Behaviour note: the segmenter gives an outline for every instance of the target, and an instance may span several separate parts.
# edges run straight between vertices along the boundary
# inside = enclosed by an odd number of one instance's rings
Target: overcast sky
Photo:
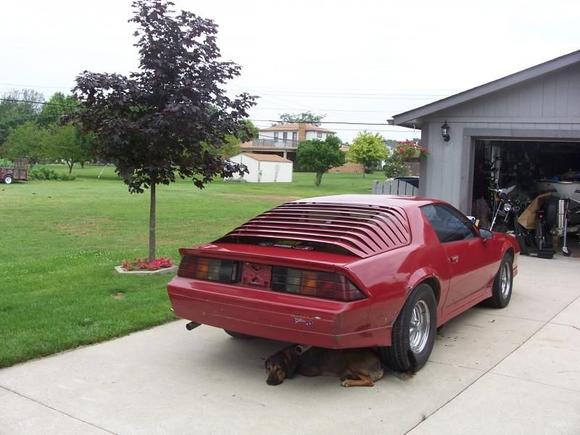
[[[396,114],[576,50],[580,48],[580,4],[578,0],[526,1],[494,0],[474,1],[337,1],[177,0],[175,6],[215,20],[220,27],[218,41],[224,58],[242,65],[242,75],[230,88],[262,96],[250,115],[253,120],[277,119],[280,113],[306,111],[326,114],[325,121],[341,121],[383,123]],[[76,76],[82,70],[126,73],[136,68],[137,60],[131,26],[127,22],[131,15],[130,1],[118,0],[87,1],[83,0],[20,0],[2,2],[0,13],[0,94],[15,88],[34,88],[48,97],[56,91],[69,92]],[[399,139],[417,137],[419,132],[387,126],[366,126],[367,131],[378,131],[387,138]],[[328,125],[344,140],[349,141],[365,126]],[[256,121],[258,126],[267,126],[268,122]]]

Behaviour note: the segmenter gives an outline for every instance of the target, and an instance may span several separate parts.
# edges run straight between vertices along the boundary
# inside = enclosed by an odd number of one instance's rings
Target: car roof
[[[417,196],[377,195],[379,194],[346,194],[344,195],[336,195],[307,198],[296,200],[291,202],[298,203],[329,203],[352,204],[360,204],[395,207],[405,209],[420,207],[424,205],[435,203],[444,203],[443,201]]]

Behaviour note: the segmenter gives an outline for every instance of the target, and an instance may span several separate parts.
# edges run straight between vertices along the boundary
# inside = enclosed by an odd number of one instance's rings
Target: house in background
[[[323,140],[327,137],[335,134],[335,132],[316,125],[304,123],[284,123],[265,128],[259,130],[259,137],[251,141],[240,144],[243,152],[275,154],[293,161],[295,160],[297,147],[300,142],[305,140],[318,139]]]
[[[237,180],[242,179],[249,182],[292,182],[293,176],[293,162],[278,155],[272,154],[242,153],[230,158],[229,160],[236,163],[243,164],[248,168],[249,173],[242,176],[237,175],[231,178]]]

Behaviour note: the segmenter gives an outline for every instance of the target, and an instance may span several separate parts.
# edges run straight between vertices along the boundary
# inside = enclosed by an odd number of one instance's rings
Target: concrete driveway
[[[341,388],[337,378],[326,377],[312,378],[297,377],[277,387],[266,386],[263,368],[264,359],[283,345],[272,341],[232,339],[220,330],[204,326],[187,333],[182,320],[105,343],[0,370],[0,434],[212,433],[277,434],[295,433],[370,434],[469,434],[547,434],[580,434],[580,260],[560,257],[556,261],[522,257],[511,305],[502,311],[477,307],[441,328],[430,362],[413,379],[403,380],[390,373],[373,388]]]

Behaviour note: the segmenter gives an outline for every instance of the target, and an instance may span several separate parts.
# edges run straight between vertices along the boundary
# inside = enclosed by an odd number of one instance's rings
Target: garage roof
[[[482,85],[420,107],[395,115],[392,120],[393,124],[412,128],[421,126],[422,118],[435,113],[463,103],[504,89],[515,85],[567,67],[580,62],[580,50],[568,54],[534,66]]]
[[[243,153],[240,155],[246,156],[258,161],[279,162],[285,162],[292,163],[292,161],[288,159],[282,157],[278,155],[272,154],[247,153]]]

